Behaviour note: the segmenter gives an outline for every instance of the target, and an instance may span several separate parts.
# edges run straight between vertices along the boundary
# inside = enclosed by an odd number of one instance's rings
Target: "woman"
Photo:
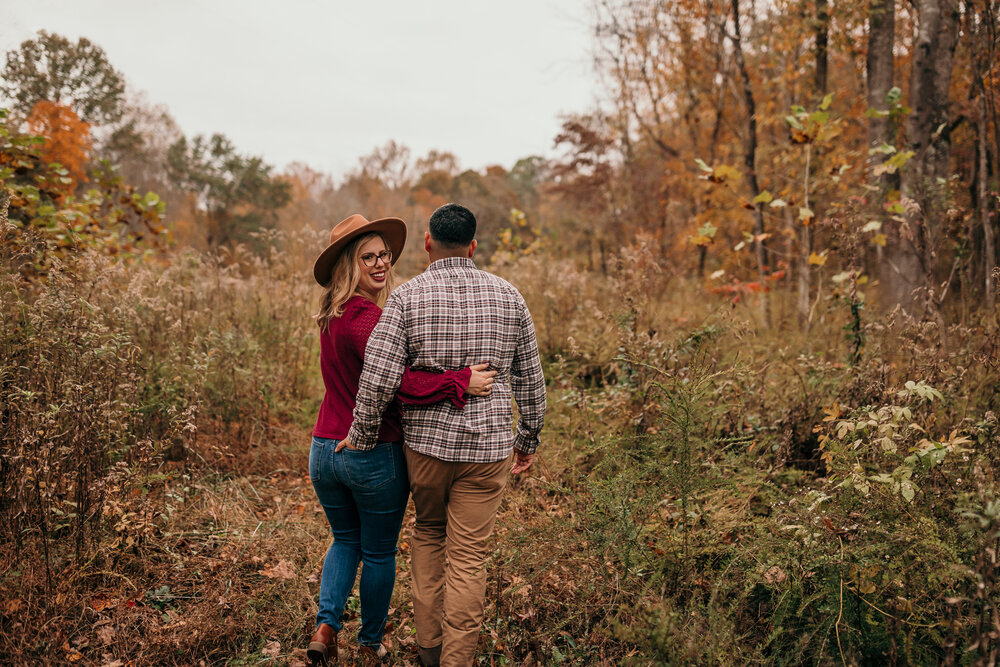
[[[365,662],[378,663],[387,652],[381,642],[395,579],[396,545],[409,491],[402,445],[401,411],[396,400],[387,408],[379,433],[379,444],[368,452],[336,447],[350,429],[367,340],[381,313],[381,308],[393,286],[392,262],[401,253],[406,237],[405,223],[396,217],[369,221],[360,215],[353,215],[333,228],[330,243],[314,264],[314,277],[326,289],[316,318],[321,330],[321,370],[326,390],[313,433],[309,469],[315,492],[326,514],[334,539],[325,558],[321,580],[316,630],[307,651],[313,665],[326,665],[337,660],[337,637],[346,600],[353,585],[359,562],[363,563],[360,586],[362,624],[359,633],[359,655]],[[456,372],[437,373],[406,370],[396,399],[413,405],[427,405],[448,399],[461,410],[465,394],[488,395],[495,373],[482,364]]]

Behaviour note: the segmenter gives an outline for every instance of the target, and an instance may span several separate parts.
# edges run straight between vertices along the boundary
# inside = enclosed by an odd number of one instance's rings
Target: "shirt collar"
[[[433,262],[429,266],[427,270],[443,270],[451,268],[462,268],[475,269],[477,268],[473,260],[467,257],[447,257]]]

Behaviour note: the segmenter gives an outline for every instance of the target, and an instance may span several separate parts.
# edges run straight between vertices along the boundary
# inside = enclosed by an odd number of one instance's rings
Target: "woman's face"
[[[374,301],[377,294],[385,287],[391,263],[378,256],[387,250],[383,240],[376,236],[365,241],[360,247],[357,259],[359,274],[358,292]],[[375,265],[369,267],[365,260]]]

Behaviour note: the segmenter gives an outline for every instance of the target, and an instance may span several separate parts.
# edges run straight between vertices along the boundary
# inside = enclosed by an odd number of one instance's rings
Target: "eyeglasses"
[[[375,267],[380,259],[386,265],[390,264],[392,257],[392,252],[388,250],[384,250],[378,254],[372,253],[366,253],[361,255],[361,259],[365,266],[370,267]]]

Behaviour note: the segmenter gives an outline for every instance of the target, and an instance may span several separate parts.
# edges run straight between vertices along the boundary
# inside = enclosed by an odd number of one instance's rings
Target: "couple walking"
[[[361,562],[359,655],[364,662],[377,665],[388,653],[381,642],[395,579],[396,545],[408,497],[412,493],[417,519],[411,542],[413,613],[422,665],[472,665],[483,617],[489,539],[509,473],[519,474],[531,466],[545,412],[545,386],[531,317],[521,295],[506,281],[476,268],[472,258],[477,246],[475,216],[465,207],[448,203],[433,213],[423,242],[431,263],[425,272],[396,288],[392,267],[406,243],[406,224],[396,217],[370,221],[356,214],[333,227],[330,244],[315,262],[314,277],[326,289],[317,318],[321,331],[321,368],[326,391],[313,434],[308,472],[334,536],[323,566],[316,629],[307,652],[314,666],[336,662],[341,616]],[[517,402],[520,416],[512,431],[511,397]]]

